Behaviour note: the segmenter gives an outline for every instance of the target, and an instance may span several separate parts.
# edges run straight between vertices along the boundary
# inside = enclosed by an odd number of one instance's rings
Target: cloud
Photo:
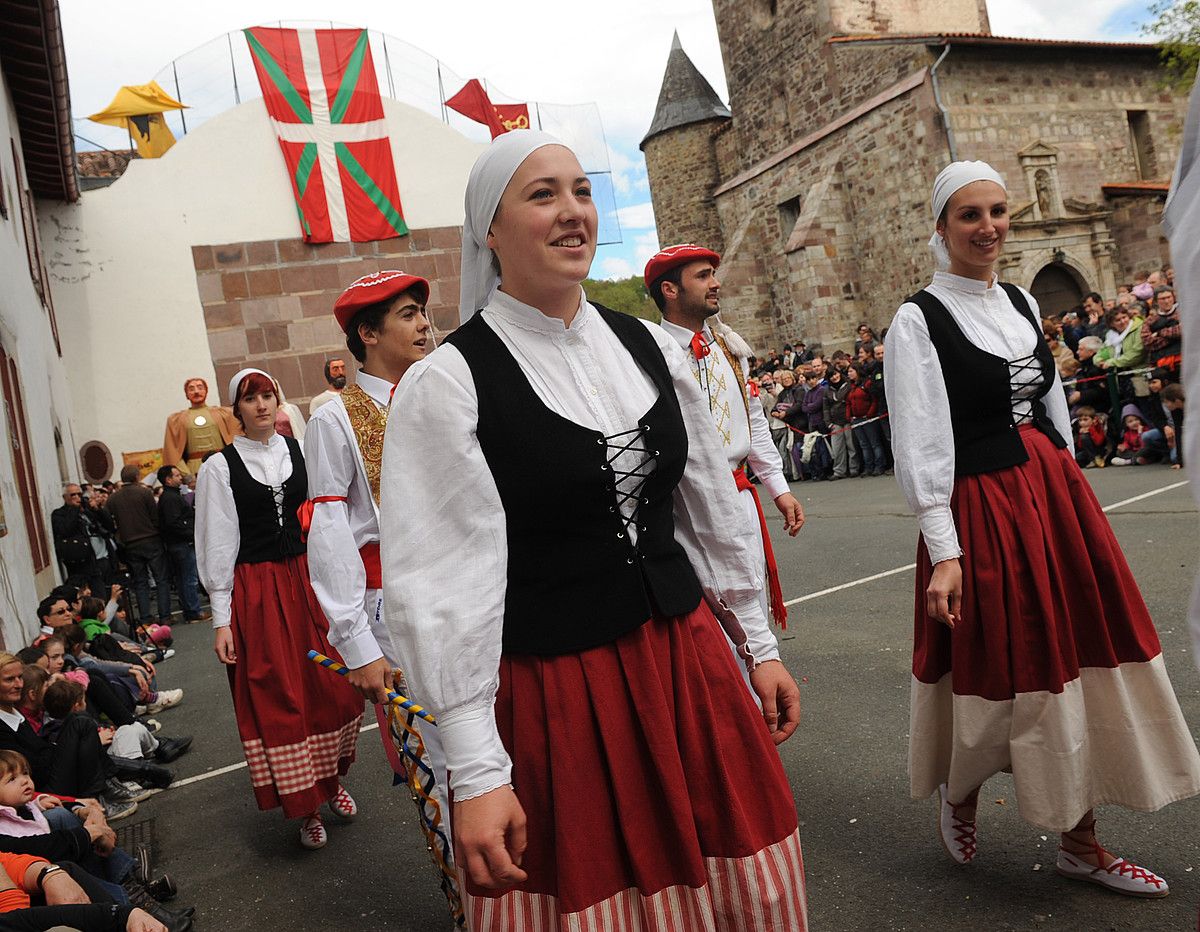
[[[652,204],[648,201],[641,203],[631,204],[617,209],[617,218],[623,231],[651,230],[655,228],[655,217]]]
[[[1150,19],[1146,12],[1146,3],[1132,3],[1128,0],[1059,0],[1051,5],[1039,0],[993,0],[989,5],[989,17],[993,33],[999,35],[1059,39],[1098,40],[1141,40],[1138,30],[1139,24]]]
[[[624,258],[612,256],[601,260],[600,265],[601,278],[612,279],[619,279],[628,278],[636,274],[631,262]]]

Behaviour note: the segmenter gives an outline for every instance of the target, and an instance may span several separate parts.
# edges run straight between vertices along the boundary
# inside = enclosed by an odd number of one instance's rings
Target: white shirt
[[[195,537],[198,575],[209,594],[213,628],[225,627],[231,624],[231,599],[236,561],[240,545],[240,532],[227,459],[222,455],[213,455],[203,463],[197,475]],[[265,444],[240,435],[234,438],[233,443],[253,480],[278,489],[292,475],[292,464],[285,438],[273,433]],[[282,525],[282,508],[277,505],[277,517]]]
[[[309,417],[312,418],[320,407],[338,397],[341,393],[331,389],[327,389],[312,398],[309,403]]]
[[[371,617],[378,604],[378,592],[366,590],[366,575],[358,549],[379,539],[378,511],[367,479],[361,453],[340,393],[333,402],[320,407],[309,422],[304,443],[309,498],[344,495],[348,501],[315,503],[308,539],[309,571],[313,589],[329,623],[329,641],[353,670],[384,656],[371,627]],[[381,410],[386,411],[390,402],[392,383],[360,371],[355,381]]]
[[[498,684],[508,556],[504,508],[475,433],[478,421],[477,388],[465,359],[453,345],[444,345],[410,369],[398,385],[385,439],[381,517],[386,626],[416,700],[430,707],[436,716],[456,799],[472,798],[509,782],[511,763],[496,730],[493,707]],[[726,458],[715,440],[707,399],[700,392],[685,356],[660,328],[646,324],[667,359],[689,437],[688,463],[675,497],[676,536],[686,552],[709,602],[734,643],[742,645],[748,666],[778,657],[778,649],[758,599],[763,584],[761,550],[743,514]],[[632,428],[657,399],[657,390],[593,307],[583,301],[569,328],[496,290],[481,314],[514,356],[537,396],[555,413],[609,436]],[[531,481],[555,463],[529,463]],[[419,431],[426,442],[410,442]]]
[[[770,426],[759,398],[751,395],[747,381],[745,402],[739,401],[736,375],[709,327],[705,325],[702,334],[711,351],[701,360],[696,360],[690,346],[695,332],[664,319],[660,326],[683,349],[689,360],[698,383],[706,387],[710,403],[710,411],[731,470],[747,461],[764,489],[772,500],[791,490],[784,475],[781,456],[771,437]],[[739,361],[744,375],[749,373],[748,361],[742,357]]]
[[[916,513],[933,564],[962,555],[950,507],[954,481],[955,461],[949,401],[942,371],[921,310],[913,303],[904,303],[898,310],[887,333],[884,366],[896,477],[911,509]],[[1032,355],[1043,335],[1014,307],[1002,287],[940,271],[926,289],[941,302],[973,346],[1011,361]],[[1043,399],[1049,417],[1070,449],[1073,440],[1068,409],[1059,375],[1055,369],[1050,389]],[[1041,381],[1040,368],[1010,369],[1013,392]],[[1029,415],[1032,403],[1024,399],[1013,404],[1014,416]],[[1022,290],[1036,318],[1040,308],[1031,295]]]
[[[0,708],[0,721],[9,726],[14,732],[18,731],[22,722],[26,721],[24,716],[19,710],[7,710]]]

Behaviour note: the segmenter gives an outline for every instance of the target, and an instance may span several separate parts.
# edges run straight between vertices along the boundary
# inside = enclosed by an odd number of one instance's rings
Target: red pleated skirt
[[[1035,427],[1020,428],[1030,460],[1015,467],[956,479],[951,505],[962,549],[963,589],[961,619],[953,629],[927,617],[925,595],[933,572],[923,538],[919,543],[916,579],[910,762],[913,796],[921,798],[948,782],[950,799],[961,799],[991,775],[1009,769],[1014,775],[1022,815],[1035,824],[1061,832],[1074,826],[1091,806],[1109,801],[1146,812],[1200,791],[1200,760],[1166,674],[1156,631],[1124,555],[1089,485],[1069,451],[1059,449]]]
[[[339,777],[347,772],[353,761],[365,701],[344,679],[306,659],[310,648],[338,659],[328,640],[328,624],[310,586],[306,554],[281,561],[236,565],[232,597],[232,630],[237,663],[227,668],[239,733],[259,809],[282,807],[286,817],[295,818],[311,814],[337,792]]]
[[[779,755],[710,610],[703,604],[686,617],[652,620],[611,644],[559,657],[503,656],[495,713],[500,735],[513,760],[513,785],[527,817],[526,883],[502,894],[467,883],[465,905],[472,930],[605,930],[609,932],[732,930],[802,930],[806,928],[803,868],[795,807]]]

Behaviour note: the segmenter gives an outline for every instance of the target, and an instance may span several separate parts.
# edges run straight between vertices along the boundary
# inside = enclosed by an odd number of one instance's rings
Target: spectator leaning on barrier
[[[1128,309],[1119,307],[1108,315],[1109,330],[1105,338],[1104,346],[1096,355],[1096,365],[1102,369],[1128,370],[1143,367],[1147,356],[1142,343],[1141,332],[1143,324],[1141,318],[1133,317]]]
[[[1079,366],[1075,374],[1075,385],[1068,387],[1068,405],[1072,407],[1079,405],[1087,405],[1099,410],[1109,407],[1109,393],[1103,371],[1096,365],[1095,357],[1104,344],[1099,337],[1088,335],[1080,340],[1077,355]]]
[[[1168,369],[1177,379],[1180,367],[1182,348],[1181,327],[1174,289],[1169,286],[1161,286],[1155,291],[1154,315],[1149,318],[1142,331],[1142,341],[1147,354],[1147,364]]]

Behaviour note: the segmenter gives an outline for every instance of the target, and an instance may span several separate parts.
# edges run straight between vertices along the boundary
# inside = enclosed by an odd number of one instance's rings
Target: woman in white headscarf
[[[680,348],[656,328],[589,303],[580,286],[594,255],[598,224],[589,181],[572,152],[549,135],[520,130],[499,137],[477,161],[467,185],[462,267],[462,326],[399,382],[385,439],[381,516],[387,622],[415,699],[434,711],[446,753],[467,921],[473,930],[541,930],[558,930],[564,921],[621,932],[661,927],[714,930],[806,928],[802,865],[794,803],[775,748],[799,723],[799,695],[760,608],[761,561],[701,395]],[[733,638],[764,710],[750,697],[718,624]]]
[[[941,839],[955,862],[968,863],[976,852],[975,812],[980,785],[994,773],[1012,771],[1021,816],[1039,827],[1061,833],[1058,873],[1135,896],[1165,896],[1168,884],[1155,874],[1105,850],[1096,839],[1093,807],[1105,802],[1147,812],[1200,792],[1200,761],[1166,673],[1156,632],[1122,552],[1073,455],[1071,427],[1062,386],[1039,323],[1037,303],[1027,291],[997,280],[996,267],[1010,223],[1003,179],[984,162],[957,162],[944,169],[935,182],[931,205],[936,229],[930,244],[939,265],[931,283],[900,307],[886,336],[885,369],[897,478],[920,523],[910,737],[910,778],[914,799],[939,793]]]
[[[307,660],[307,652],[313,649],[337,657],[328,640],[328,622],[312,589],[297,510],[307,498],[307,475],[299,442],[274,430],[278,406],[277,383],[261,369],[242,369],[231,378],[227,397],[244,432],[202,464],[197,478],[195,539],[199,575],[211,599],[215,652],[228,673],[236,719],[256,801],[260,809],[282,808],[286,818],[301,819],[299,842],[308,849],[323,847],[327,837],[320,810],[324,803],[340,818],[353,818],[357,806],[339,781],[353,763],[364,700],[348,683]]]

